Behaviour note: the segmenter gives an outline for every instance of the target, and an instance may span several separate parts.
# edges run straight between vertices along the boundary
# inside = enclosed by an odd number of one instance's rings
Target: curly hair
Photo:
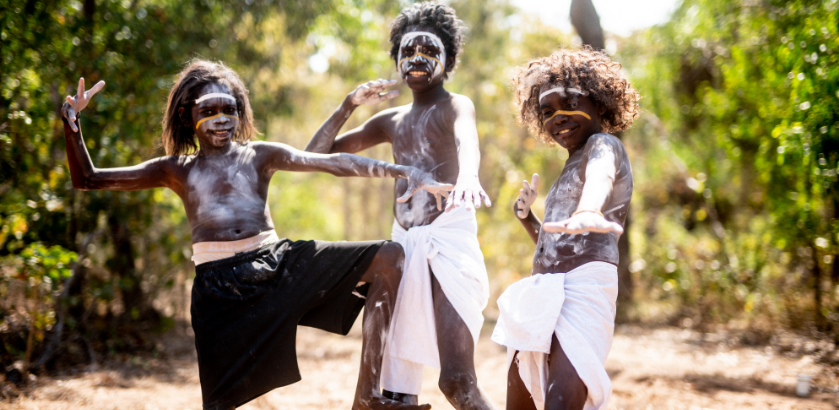
[[[239,117],[239,126],[233,140],[239,142],[246,142],[259,133],[253,125],[253,115],[248,96],[248,91],[239,77],[234,71],[223,64],[199,59],[192,59],[179,74],[169,94],[163,121],[162,143],[167,155],[178,155],[194,153],[198,149],[193,128],[184,125],[178,112],[179,108],[184,107],[184,119],[192,122],[191,108],[204,86],[213,83],[219,84],[228,88],[236,100]]]
[[[586,91],[595,104],[606,111],[601,115],[601,127],[604,132],[612,133],[628,129],[639,114],[637,101],[641,98],[639,94],[621,72],[621,64],[613,61],[603,52],[595,50],[588,46],[561,49],[554,54],[531,61],[525,66],[515,68],[511,80],[514,91],[514,105],[519,111],[518,122],[527,126],[531,132],[544,142],[553,143],[545,131],[542,122],[539,99],[541,87],[545,85],[573,87]]]
[[[445,49],[446,56],[456,60],[457,55],[461,52],[464,38],[465,25],[456,15],[454,9],[448,6],[429,1],[416,3],[402,10],[391,26],[390,39],[392,46],[390,52],[391,57],[397,64],[399,50],[403,36],[411,26],[427,27],[433,29],[442,41]],[[447,61],[443,63],[446,64],[444,78],[448,79],[448,73],[452,72],[456,63],[449,66]]]

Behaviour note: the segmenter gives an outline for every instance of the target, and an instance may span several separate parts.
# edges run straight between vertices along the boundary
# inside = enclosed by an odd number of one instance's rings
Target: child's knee
[[[438,386],[447,399],[454,403],[464,403],[470,400],[473,390],[477,390],[477,382],[473,376],[466,373],[454,373],[452,374],[441,374],[438,384]]]
[[[404,250],[400,244],[395,242],[387,242],[381,246],[376,256],[377,258],[381,258],[383,265],[387,267],[380,273],[390,276],[394,276],[398,279],[401,278],[405,254]]]

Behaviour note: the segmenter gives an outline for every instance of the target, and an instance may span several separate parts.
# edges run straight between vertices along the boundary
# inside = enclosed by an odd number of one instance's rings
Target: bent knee
[[[471,398],[474,394],[478,394],[477,389],[477,382],[476,378],[468,374],[453,374],[451,375],[441,375],[438,385],[441,391],[449,401],[455,404],[460,404],[469,402]]]
[[[401,244],[394,242],[385,242],[379,249],[375,257],[377,264],[383,268],[377,274],[392,276],[399,278],[401,278],[405,254]]]
[[[405,254],[403,247],[399,243],[393,242],[387,242],[381,246],[376,256],[377,258],[381,257],[388,265],[398,269],[401,272],[404,260]]]

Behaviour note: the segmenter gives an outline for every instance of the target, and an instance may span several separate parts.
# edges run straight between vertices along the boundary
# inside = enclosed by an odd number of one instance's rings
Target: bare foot
[[[427,410],[431,409],[431,405],[427,404],[419,405],[407,404],[400,401],[389,399],[378,393],[374,393],[369,397],[365,398],[357,397],[353,406],[353,410]]]

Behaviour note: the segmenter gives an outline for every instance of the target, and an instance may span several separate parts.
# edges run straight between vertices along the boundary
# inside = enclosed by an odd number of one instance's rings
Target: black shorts
[[[269,391],[301,380],[296,357],[296,328],[298,324],[344,335],[348,333],[363,306],[367,285],[355,287],[385,241],[353,242],[293,241],[283,239],[277,243],[252,251],[196,266],[196,276],[193,287],[191,312],[197,352],[204,408],[210,410],[239,406]]]

